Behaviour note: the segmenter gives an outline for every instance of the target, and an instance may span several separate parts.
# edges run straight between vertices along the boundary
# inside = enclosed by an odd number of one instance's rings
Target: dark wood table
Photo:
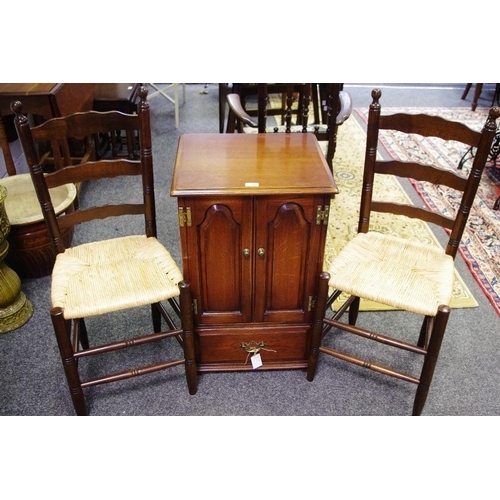
[[[54,117],[63,116],[80,111],[92,110],[93,105],[94,83],[0,83],[0,144],[5,160],[6,168],[8,175],[16,175],[15,165],[12,158],[2,117],[12,114],[10,107],[12,101],[19,100],[23,106],[23,112],[41,117],[46,120]]]

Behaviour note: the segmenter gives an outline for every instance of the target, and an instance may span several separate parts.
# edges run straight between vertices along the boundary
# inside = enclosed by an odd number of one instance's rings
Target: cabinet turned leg
[[[311,343],[308,360],[307,373],[307,380],[311,382],[314,378],[316,371],[322,337],[323,323],[328,295],[328,283],[331,276],[326,272],[322,272],[319,277],[318,290],[314,319],[311,336]]]

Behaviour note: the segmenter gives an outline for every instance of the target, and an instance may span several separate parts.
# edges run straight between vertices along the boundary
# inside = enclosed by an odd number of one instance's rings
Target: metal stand
[[[498,128],[490,150],[488,161],[492,162],[491,168],[500,168],[500,167],[497,167],[497,163],[500,153],[500,125]],[[466,152],[461,159],[457,169],[461,170],[468,159],[472,160],[474,157],[474,151],[472,146]],[[500,195],[496,200],[493,206],[494,211],[500,209]]]
[[[179,83],[173,83],[169,84],[164,87],[160,88],[155,85],[157,84],[149,83],[147,84],[156,90],[148,95],[147,99],[149,100],[157,95],[161,95],[169,101],[174,104],[175,118],[175,125],[178,130],[180,124],[179,115]],[[172,97],[165,92],[171,88],[173,88],[174,92],[174,97]],[[185,83],[183,83],[183,105],[185,102]]]

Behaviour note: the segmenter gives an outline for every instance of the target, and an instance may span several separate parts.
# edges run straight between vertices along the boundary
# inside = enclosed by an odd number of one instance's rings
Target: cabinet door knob
[[[249,258],[250,256],[250,250],[249,248],[245,248],[243,251],[243,254],[245,258]]]
[[[259,248],[257,252],[259,257],[264,258],[265,254],[265,252],[264,248],[260,247],[262,248]]]

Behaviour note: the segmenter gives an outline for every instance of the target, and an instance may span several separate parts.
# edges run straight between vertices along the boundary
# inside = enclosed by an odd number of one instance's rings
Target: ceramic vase
[[[5,208],[5,200],[7,196],[7,190],[4,186],[0,185],[0,333],[5,333],[17,329],[23,325],[30,319],[33,314],[33,307],[21,290],[21,282],[18,274],[5,264],[5,259],[8,253],[9,245],[7,238],[10,231],[10,223]]]

